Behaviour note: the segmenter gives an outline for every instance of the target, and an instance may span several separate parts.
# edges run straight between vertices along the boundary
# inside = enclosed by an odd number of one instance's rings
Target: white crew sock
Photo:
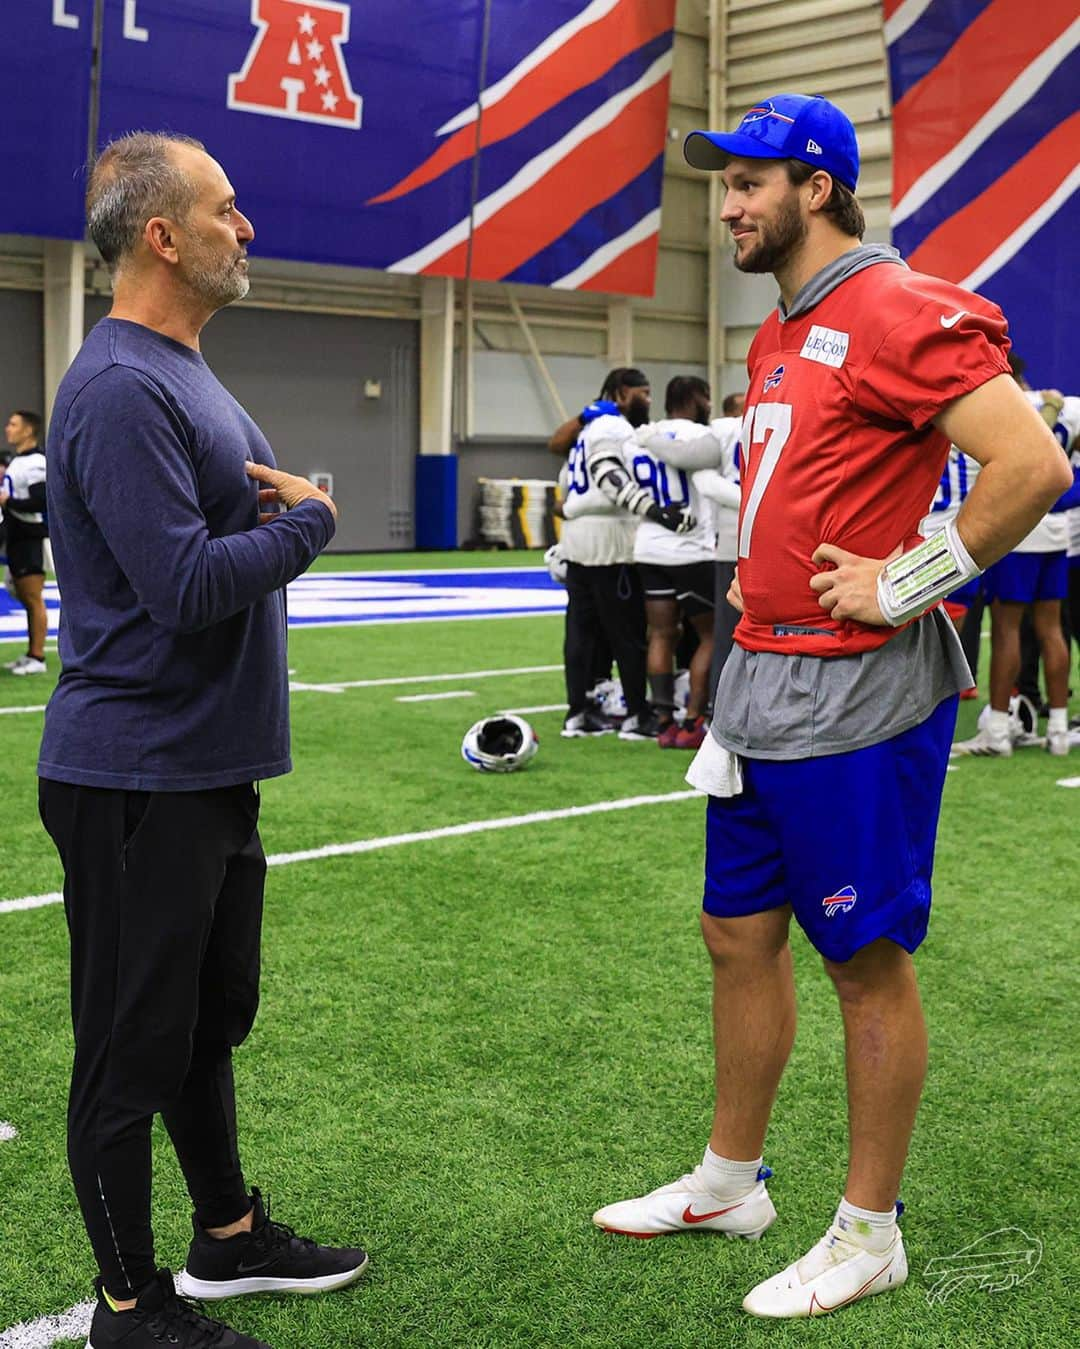
[[[1056,708],[1052,706],[1049,710],[1048,723],[1048,733],[1059,733],[1068,731],[1068,707]]]
[[[743,1161],[732,1160],[715,1153],[707,1145],[702,1162],[698,1170],[710,1193],[721,1199],[738,1198],[748,1193],[755,1186],[762,1159]]]
[[[879,1212],[863,1209],[853,1205],[843,1198],[838,1207],[835,1220],[836,1226],[842,1230],[849,1241],[873,1253],[884,1253],[892,1243],[896,1229],[896,1206],[886,1212]]]
[[[987,728],[989,735],[995,739],[1007,739],[1009,734],[1010,714],[1006,711],[999,711],[991,708],[989,714]]]

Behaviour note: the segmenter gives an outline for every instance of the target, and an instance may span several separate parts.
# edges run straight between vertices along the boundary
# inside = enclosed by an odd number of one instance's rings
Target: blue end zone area
[[[566,605],[566,590],[552,581],[545,568],[482,568],[449,571],[325,572],[310,573],[288,586],[289,626],[342,625],[501,617],[561,613]],[[0,588],[0,642],[26,639],[25,610],[4,590]],[[56,584],[49,582],[45,589],[50,636],[56,636],[60,603]]]

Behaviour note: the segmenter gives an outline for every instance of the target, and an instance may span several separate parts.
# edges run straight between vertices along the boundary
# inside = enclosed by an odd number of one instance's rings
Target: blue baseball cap
[[[735,132],[692,131],[684,143],[684,158],[693,167],[705,170],[723,169],[731,157],[780,159],[791,158],[825,170],[854,193],[860,166],[858,145],[852,122],[838,107],[822,97],[796,94],[779,94],[755,104],[744,116]]]

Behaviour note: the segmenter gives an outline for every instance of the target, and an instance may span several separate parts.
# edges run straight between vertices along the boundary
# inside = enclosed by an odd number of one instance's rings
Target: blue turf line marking
[[[566,590],[553,581],[544,567],[515,567],[511,568],[465,568],[446,571],[401,571],[313,572],[299,578],[287,588],[289,628],[515,617],[563,613],[566,606]],[[24,640],[26,628],[25,610],[4,590],[0,589],[0,642]],[[45,595],[49,636],[57,635],[61,600],[55,582],[46,582]]]

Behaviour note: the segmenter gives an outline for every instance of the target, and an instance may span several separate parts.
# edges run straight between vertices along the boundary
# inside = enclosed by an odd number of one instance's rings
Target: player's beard
[[[803,243],[807,236],[807,226],[801,214],[798,195],[794,191],[778,208],[775,218],[770,222],[758,222],[758,243],[741,259],[736,249],[734,260],[736,268],[745,273],[772,273],[783,267]]]
[[[200,243],[190,250],[185,261],[187,280],[192,290],[209,306],[220,308],[244,297],[249,292],[250,282],[247,272],[245,250],[238,250],[226,259],[215,254]]]
[[[634,429],[644,425],[649,421],[650,411],[650,405],[643,398],[633,397],[623,411],[624,417]]]

